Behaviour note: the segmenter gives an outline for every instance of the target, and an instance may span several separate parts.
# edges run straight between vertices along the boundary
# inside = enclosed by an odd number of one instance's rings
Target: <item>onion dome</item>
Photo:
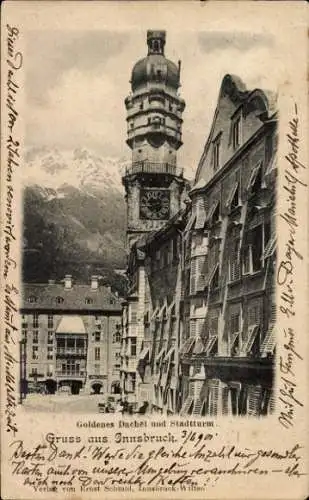
[[[148,31],[147,34],[148,56],[138,61],[133,68],[132,72],[131,81],[132,91],[136,90],[140,87],[145,85],[149,82],[158,83],[162,83],[169,87],[177,90],[180,84],[179,79],[180,68],[176,64],[169,60],[164,55],[165,35],[165,31]]]

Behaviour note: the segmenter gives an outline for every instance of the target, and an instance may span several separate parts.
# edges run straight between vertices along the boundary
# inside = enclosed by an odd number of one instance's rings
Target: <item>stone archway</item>
[[[96,382],[91,385],[91,388],[94,394],[100,394],[103,387],[102,383],[98,382]]]
[[[45,382],[45,384],[46,390],[48,394],[55,394],[55,393],[57,389],[57,382],[53,379],[47,379]]]

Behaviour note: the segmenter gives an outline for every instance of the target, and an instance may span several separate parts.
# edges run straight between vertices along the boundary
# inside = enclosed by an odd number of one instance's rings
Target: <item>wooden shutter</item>
[[[262,388],[259,386],[250,386],[248,389],[248,415],[255,416],[259,416],[260,414],[261,398],[262,392]]]
[[[190,294],[195,294],[196,292],[197,273],[197,259],[195,258],[194,257],[191,261],[190,283]]]

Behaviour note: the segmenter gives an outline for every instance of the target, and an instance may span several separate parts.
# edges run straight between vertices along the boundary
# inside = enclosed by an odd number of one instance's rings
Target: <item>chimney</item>
[[[93,290],[97,290],[99,285],[99,281],[98,276],[94,275],[92,275],[91,278],[91,289]]]
[[[72,276],[70,275],[65,275],[64,282],[64,288],[67,289],[71,289],[72,287]]]

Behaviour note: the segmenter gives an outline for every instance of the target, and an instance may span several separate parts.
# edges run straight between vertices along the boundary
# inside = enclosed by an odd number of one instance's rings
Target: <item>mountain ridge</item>
[[[24,227],[23,274],[24,281],[46,281],[50,279],[61,279],[67,273],[72,274],[79,281],[88,280],[91,274],[103,275],[106,282],[114,286],[122,294],[125,278],[114,272],[114,268],[123,269],[126,264],[125,239],[125,226],[126,222],[124,193],[121,182],[121,171],[124,167],[124,161],[111,158],[101,158],[85,149],[62,152],[45,148],[35,148],[27,152],[23,180]]]

